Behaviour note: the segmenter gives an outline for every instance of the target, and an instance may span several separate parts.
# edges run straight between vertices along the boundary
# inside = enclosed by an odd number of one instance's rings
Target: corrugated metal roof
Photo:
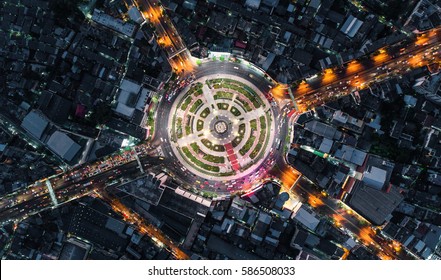
[[[31,111],[28,115],[25,116],[21,125],[23,128],[37,138],[40,139],[44,131],[48,125],[48,121],[41,115],[35,111]]]
[[[63,133],[59,131],[55,131],[50,137],[47,143],[48,146],[51,150],[64,159],[68,161],[71,161],[78,152],[80,150],[81,146],[74,142],[70,137]]]

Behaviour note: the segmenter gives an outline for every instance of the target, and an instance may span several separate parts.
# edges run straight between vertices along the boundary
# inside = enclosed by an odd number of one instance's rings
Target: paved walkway
[[[203,84],[202,89],[203,95],[193,99],[184,111],[177,107],[181,100],[184,100],[185,94],[174,102],[170,111],[183,118],[182,125],[183,132],[185,136],[180,139],[177,140],[177,144],[171,146],[178,160],[191,172],[203,178],[218,181],[236,180],[248,175],[254,171],[265,159],[269,153],[269,149],[266,150],[264,155],[254,162],[249,156],[259,143],[259,133],[255,135],[256,139],[250,149],[243,157],[239,152],[251,136],[250,120],[256,120],[257,131],[260,131],[260,117],[266,115],[265,108],[271,108],[263,93],[252,84],[245,79],[232,75],[224,74],[221,78],[231,79],[248,86],[258,94],[264,105],[256,109],[251,101],[246,98],[241,98],[254,110],[247,112],[242,103],[237,100],[238,92],[230,89],[221,89],[234,94],[232,100],[227,99],[215,100],[213,92],[216,91],[209,88],[205,81],[219,78],[219,75],[214,75],[206,76],[195,81]],[[223,176],[209,175],[196,169],[194,165],[189,163],[182,155],[178,148],[188,146],[190,150],[200,161],[210,165],[220,167],[220,172],[238,171],[243,167],[249,165],[247,169],[232,176]],[[232,120],[238,120],[234,123],[229,123],[232,125],[231,134],[224,138],[209,137],[211,131],[210,124],[215,120],[217,115]],[[216,156],[224,156],[226,160],[223,164],[217,164],[207,161],[197,154],[190,146],[191,143],[197,143],[200,150],[205,154]],[[205,138],[208,139],[215,145],[223,145],[227,151],[224,152],[212,151],[200,141]],[[235,137],[239,135],[239,128],[240,124],[246,124],[245,133],[242,140],[237,147],[233,147],[232,142]],[[202,98],[205,102],[195,114],[189,112],[190,109],[197,100]],[[192,134],[185,135],[185,125],[189,116],[194,117],[192,124]],[[207,108],[210,108],[210,114],[205,118],[200,117],[200,112]],[[227,110],[219,110],[216,102],[229,104]],[[197,131],[197,123],[198,119],[204,121],[204,125],[202,131]],[[233,105],[241,114],[238,118],[230,112]],[[274,141],[274,135],[270,132],[268,142],[269,147]],[[169,127],[172,127],[173,118],[169,118]],[[274,131],[275,124],[272,121],[270,129]],[[184,93],[188,92],[190,85],[183,90]],[[273,121],[274,117],[271,111],[270,117]]]
[[[227,152],[228,158],[231,164],[234,171],[236,171],[240,170],[240,166],[238,163],[238,161],[235,153],[233,149],[233,147],[231,143],[229,143],[224,145]]]
[[[203,95],[207,102],[207,104],[214,105],[215,105],[215,101],[213,96],[212,91],[205,82],[204,80],[203,83],[203,88],[202,86]]]

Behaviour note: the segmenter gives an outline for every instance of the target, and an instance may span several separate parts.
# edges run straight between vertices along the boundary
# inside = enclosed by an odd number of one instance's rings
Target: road
[[[311,183],[301,180],[292,190],[297,196],[302,198],[303,201],[315,209],[316,212],[323,216],[329,217],[333,222],[335,226],[355,237],[364,245],[373,251],[376,255],[382,259],[415,259],[406,253],[397,242],[394,242],[386,240],[377,234],[375,229],[366,220],[340,201],[328,196],[315,187]]]
[[[383,49],[365,61],[351,61],[339,69],[328,69],[316,78],[304,81],[292,89],[300,111],[320,105],[330,100],[350,93],[357,88],[365,88],[372,82],[379,81],[392,75],[401,75],[414,68],[440,61],[439,47],[441,38],[439,28],[418,36],[416,41],[404,46],[400,50]],[[129,152],[122,154],[118,153],[98,162],[82,165],[73,170],[49,179],[59,204],[81,197],[110,182],[138,171],[137,162]],[[137,3],[156,30],[158,43],[164,47],[173,68],[182,78],[191,74],[194,66],[190,56],[172,23],[156,0],[139,0]],[[0,224],[13,220],[18,221],[28,216],[53,207],[53,202],[48,189],[44,183],[46,179],[42,179],[31,186],[0,198]],[[219,62],[203,64],[193,73],[196,77],[204,75],[228,73],[236,74],[252,82],[265,93],[269,92],[269,86],[275,85],[265,77],[253,74],[255,70],[249,65]],[[290,189],[293,183],[297,181],[298,175],[286,165],[283,153],[277,151],[259,168],[265,176],[269,167],[276,166],[269,174],[281,178],[285,189]],[[184,179],[186,183],[195,186],[198,180],[182,171],[178,163],[172,160],[170,144],[163,140],[167,134],[167,129],[163,124],[158,131],[158,136],[152,145],[160,145],[167,156],[166,164],[176,176]],[[334,212],[327,213],[335,216],[335,221],[342,217],[342,222],[347,221],[346,227],[351,228],[358,236],[376,248],[383,242],[375,235],[358,226],[336,208],[332,201],[322,200],[325,205]],[[288,131],[288,122],[285,117],[288,103],[275,111],[278,133],[283,148]],[[162,121],[168,118],[168,110],[175,97],[172,97],[169,104],[164,98],[157,115]],[[142,163],[148,159],[144,157],[152,151],[149,145],[137,146]],[[237,186],[251,187],[250,183],[260,178],[246,178],[242,181],[238,181]],[[214,191],[221,191],[222,183],[216,183],[210,188]],[[398,257],[394,252],[387,249],[385,256]],[[154,233],[146,229],[147,234]],[[120,211],[127,211],[119,206]],[[138,215],[130,213],[134,218]],[[279,150],[274,145],[272,149]],[[185,258],[185,254],[179,257]]]
[[[339,68],[326,70],[315,78],[303,81],[293,89],[295,100],[300,112],[302,112],[323,104],[329,101],[351,93],[359,89],[368,88],[370,84],[384,80],[394,76],[401,76],[413,69],[441,62],[439,49],[441,38],[440,29],[434,29],[418,36],[415,41],[405,44],[398,44],[387,49],[381,49],[369,58],[361,61],[354,60]],[[336,226],[348,232],[370,249],[381,259],[412,259],[415,258],[407,253],[398,242],[386,240],[377,234],[376,230],[365,220],[339,201],[332,198],[325,197],[315,190],[308,184],[297,184],[292,190],[298,197],[302,197],[310,205],[323,215],[330,217]]]
[[[305,111],[323,104],[329,101],[351,93],[356,90],[366,88],[371,84],[396,76],[401,76],[415,68],[426,66],[432,63],[440,63],[441,53],[439,49],[441,38],[441,30],[438,28],[417,36],[415,40],[406,44],[398,44],[387,49],[381,49],[370,57],[360,61],[356,60],[350,62],[339,68],[331,69],[327,69],[315,77],[303,81],[292,89],[297,104],[301,112]]]
[[[147,234],[159,245],[166,248],[176,259],[188,259],[189,257],[174,244],[175,243],[153,225],[148,223],[140,216],[129,209],[124,205],[105,191],[106,187],[113,182],[120,182],[122,179],[132,175],[135,177],[140,175],[138,161],[134,160],[84,179],[72,180],[66,180],[62,178],[56,178],[53,183],[52,187],[58,201],[58,206],[90,194],[93,192],[98,195],[110,204],[113,210],[123,215],[125,221],[137,227],[138,231],[142,234]],[[27,217],[55,207],[44,182],[37,182],[33,188],[27,188],[25,191],[19,192],[14,196],[5,196],[0,199],[0,225],[14,221],[19,221]],[[141,157],[140,161],[143,168],[148,168],[164,164],[164,159],[160,158]],[[15,200],[14,204],[8,203],[11,199]]]
[[[130,209],[122,203],[114,196],[108,191],[97,193],[99,197],[111,205],[112,209],[123,216],[124,221],[136,227],[137,231],[143,234],[147,234],[157,245],[161,247],[165,247],[176,259],[184,260],[188,260],[190,258],[186,253],[179,249],[178,245],[177,245],[156,227],[149,223],[138,214]]]
[[[95,190],[99,190],[111,182],[139,172],[138,162],[135,159],[126,163],[88,177],[79,177],[71,179],[70,178],[56,177],[49,179],[57,199],[58,205],[74,200],[86,195]],[[46,178],[37,182],[31,187],[9,194],[0,198],[0,225],[12,221],[20,221],[28,216],[36,214],[55,206],[51,198],[45,183]],[[162,164],[164,161],[158,158],[142,157],[140,159],[144,168],[148,168],[149,166]]]
[[[168,60],[172,68],[178,74],[185,74],[191,72],[194,66],[190,54],[183,41],[171,20],[165,11],[165,8],[161,5],[159,1],[153,0],[138,0],[134,2],[143,15],[155,29],[155,34],[158,44],[160,45],[167,55]]]

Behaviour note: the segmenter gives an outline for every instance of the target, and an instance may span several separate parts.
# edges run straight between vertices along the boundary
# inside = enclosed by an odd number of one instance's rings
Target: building
[[[322,151],[321,152],[329,154],[328,153],[330,152],[333,145],[333,141],[327,138],[323,138],[323,139],[320,145],[318,150]]]
[[[39,108],[47,117],[49,119],[54,123],[61,124],[65,123],[68,119],[70,111],[72,107],[72,101],[69,100],[51,92],[45,90],[42,94],[39,101]]]
[[[163,173],[156,175],[152,174],[148,174],[126,183],[118,187],[118,189],[131,195],[152,205],[158,205],[162,195],[164,191],[164,187],[160,187],[164,183],[168,176]]]
[[[312,250],[315,248],[320,244],[320,238],[314,234],[303,229],[298,227],[297,226],[292,237],[290,241],[290,247],[294,249],[296,249],[300,251],[299,256],[303,252],[307,254],[317,254],[316,250]],[[297,259],[308,259],[311,257],[303,257],[297,256]],[[318,258],[314,255],[313,259],[317,259]]]
[[[130,122],[136,125],[142,125],[145,121],[146,115],[144,111],[152,93],[151,91],[134,82],[127,79],[123,79],[121,83],[120,88],[118,95],[117,102],[118,100],[117,107],[113,110],[118,114],[130,120]]]
[[[376,188],[370,187],[361,181],[357,180],[354,185],[350,194],[345,200],[352,208],[365,218],[375,225],[380,225],[390,218],[393,211],[402,202],[404,198],[397,187],[391,186],[388,192],[382,191]]]
[[[356,165],[358,166],[362,166],[366,160],[367,154],[364,152],[347,145],[342,145],[342,147],[337,150],[334,155],[334,157]]]
[[[205,198],[201,196],[196,195],[181,188],[176,188],[175,191],[176,194],[181,196],[191,201],[200,205],[201,205],[201,209],[205,209],[203,210],[205,211],[197,212],[198,215],[205,215],[206,213],[206,209],[210,207],[212,202],[212,200]]]
[[[374,166],[370,166],[364,173],[362,179],[363,183],[368,186],[380,190],[384,187],[385,183],[386,183],[387,171],[380,168]]]
[[[122,223],[94,208],[99,206],[88,206],[80,202],[80,205],[76,208],[69,225],[68,233],[72,236],[75,236],[88,241],[96,246],[101,246],[112,250],[118,252],[127,247],[127,245],[130,241],[130,238],[126,235],[122,233]],[[107,212],[111,209],[105,209]]]
[[[44,116],[40,113],[34,110],[33,110],[26,115],[22,122],[21,126],[28,132],[33,136],[38,139],[41,139],[45,130],[48,127],[49,123]]]
[[[55,131],[50,137],[46,144],[52,151],[65,160],[69,162],[73,159],[81,148],[82,147],[75,142],[68,136],[64,133],[59,131]]]
[[[382,232],[385,235],[396,240],[413,253],[423,259],[439,259],[441,258],[439,250],[441,243],[441,227],[435,225],[422,222],[408,216],[401,217],[397,217],[394,222],[389,222],[384,228]]]
[[[344,23],[340,30],[342,32],[348,36],[348,37],[352,38],[356,35],[363,23],[364,22],[360,20],[351,15],[349,15],[349,16]]]
[[[251,234],[251,241],[257,244],[260,244],[264,239],[267,231],[272,220],[272,217],[266,213],[260,211],[257,221]]]
[[[74,238],[69,238],[64,244],[59,257],[60,260],[84,260],[88,257],[87,256],[91,249],[91,245],[78,239]]]
[[[324,123],[314,120],[305,124],[305,130],[309,131],[316,134],[326,138],[336,140],[341,138],[341,132],[337,131],[337,129]]]
[[[441,73],[438,73],[438,74],[426,77],[423,77],[416,80],[414,86],[413,84],[413,89],[418,93],[422,94],[429,100],[439,105],[441,105]]]
[[[92,20],[102,25],[120,33],[129,37],[132,37],[135,31],[136,26],[130,23],[125,22],[120,19],[118,19],[106,14],[102,11],[97,9],[95,9],[92,16]]]
[[[261,0],[246,0],[245,5],[245,6],[255,10],[259,9],[261,2]]]
[[[197,1],[195,0],[184,0],[183,4],[182,4],[184,8],[191,10],[195,10],[195,9],[197,5]]]
[[[45,115],[40,112],[36,110],[33,110],[25,116],[22,122],[21,126],[30,134],[37,139],[43,144],[48,147],[50,151],[51,151],[67,162],[71,162],[81,149],[81,146],[73,140],[67,135],[59,130],[58,127],[48,120]]]
[[[257,218],[258,212],[253,208],[245,201],[239,198],[240,197],[235,197],[232,202],[230,207],[228,211],[228,215],[238,220],[243,222],[249,226],[252,226],[255,222]]]
[[[342,126],[351,130],[358,133],[361,133],[364,127],[364,122],[345,113],[340,110],[336,110],[338,111],[335,111],[332,117],[332,121],[334,124]]]
[[[132,6],[128,11],[128,16],[129,14],[130,19],[139,24],[143,23],[144,21],[144,19],[140,12],[137,8],[136,6]]]
[[[321,220],[317,219],[316,215],[314,214],[303,205],[296,210],[298,211],[294,210],[292,217],[293,219],[302,224],[307,228],[311,230],[311,231],[315,231],[320,221]]]

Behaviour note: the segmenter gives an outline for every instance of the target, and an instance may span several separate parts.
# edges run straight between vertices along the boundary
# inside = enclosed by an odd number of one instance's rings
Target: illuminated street
[[[414,68],[426,66],[433,63],[440,63],[441,53],[440,55],[439,46],[441,39],[441,34],[439,29],[434,29],[418,36],[415,42],[405,45],[398,51],[391,53],[386,49],[380,49],[367,60],[359,61],[355,60],[345,64],[343,67],[334,69],[326,69],[322,74],[307,81],[303,81],[296,87],[293,90],[297,104],[302,112],[325,103],[330,100],[349,94],[358,89],[363,89],[367,87],[372,83],[376,83],[389,78],[402,75]]]
[[[338,96],[350,93],[354,88],[367,86],[372,80],[372,76],[391,71],[398,75],[402,72],[393,71],[408,71],[404,69],[400,66],[407,63],[412,67],[422,66],[439,60],[438,44],[440,39],[439,32],[432,31],[420,37],[429,39],[420,39],[407,50],[392,59],[382,50],[374,59],[374,65],[360,63],[356,61],[348,63],[342,74],[337,74],[331,69],[325,71],[322,78],[317,78],[310,83],[303,82],[293,91],[298,105],[303,111],[306,105],[310,108],[319,104],[325,103],[327,99],[333,99],[338,89]],[[47,188],[43,184],[43,180],[17,193],[13,193],[1,198],[0,203],[3,209],[0,218],[3,223],[9,220],[19,220],[49,208],[53,207]],[[112,174],[113,169],[105,170],[99,169],[99,163],[91,166],[87,165],[82,166],[74,172],[70,171],[68,175],[60,175],[50,179],[60,204],[77,199],[88,194],[93,190],[100,189],[95,186],[87,189],[87,183],[100,178],[106,178],[107,174]],[[336,221],[342,223],[367,244],[374,243],[373,247],[378,249],[380,240],[371,239],[376,234],[369,227],[361,228],[349,221],[338,213],[331,213]],[[114,166],[126,171],[132,166],[136,169],[136,162],[132,156],[131,151],[111,157],[103,162],[111,162]],[[284,165],[280,165],[281,170],[273,174],[283,182],[284,189],[289,190],[300,176],[294,171]],[[311,205],[316,208],[324,205],[320,198],[308,198]],[[276,87],[272,92],[276,100],[280,100],[281,96],[280,90]],[[66,176],[74,177],[77,173],[80,179],[73,179],[73,183],[65,183]],[[392,249],[382,253],[390,257],[397,257]],[[331,207],[326,203],[327,208],[334,210],[336,203]],[[160,26],[160,20],[151,19]],[[383,70],[378,70],[376,65],[381,65]],[[422,62],[417,58],[425,56]],[[429,51],[431,55],[423,55]],[[75,188],[70,188],[76,182]],[[204,74],[209,70],[202,70]],[[283,134],[279,139],[284,139]],[[279,157],[283,160],[283,154]],[[185,60],[190,63],[190,59]]]
[[[294,192],[300,197],[304,198],[306,203],[310,205],[319,212],[319,213],[330,217],[335,225],[339,228],[350,231],[364,245],[374,250],[379,258],[384,259],[413,259],[414,257],[408,255],[399,249],[399,245],[391,241],[386,240],[377,234],[372,225],[367,221],[341,202],[335,199],[325,196],[308,183],[306,182],[301,182],[294,188]]]
[[[3,81],[8,92],[2,102],[0,154],[5,173],[1,178],[0,225],[10,231],[5,252],[18,248],[18,243],[35,244],[25,240],[34,225],[44,233],[47,228],[62,228],[58,243],[69,240],[97,258],[130,259],[361,259],[368,255],[370,259],[435,259],[440,257],[441,229],[439,222],[440,167],[441,163],[439,108],[440,104],[441,28],[434,23],[441,11],[433,6],[422,28],[414,17],[418,9],[407,11],[408,20],[374,14],[370,1],[350,1],[326,5],[321,1],[291,2],[267,1],[186,1],[161,3],[157,0],[103,1],[98,10],[93,2],[63,18],[60,6],[23,8],[27,5],[3,4],[11,10],[1,16],[7,21],[32,13],[39,17],[58,15],[44,27],[37,28],[37,19],[25,24],[11,23],[2,37],[15,40],[0,49],[5,56],[0,62],[16,74],[6,74]],[[61,247],[51,251],[38,254],[38,258],[56,259],[63,255]],[[394,79],[393,85],[375,92],[372,87]],[[86,237],[100,239],[99,228],[104,230],[102,245],[97,246]],[[10,258],[25,258],[27,251],[10,253]],[[35,39],[37,35],[54,34],[59,37]],[[348,95],[343,104],[326,105]],[[112,209],[106,212],[95,199]],[[27,80],[13,77],[21,72]],[[64,21],[62,27],[50,27]]]

